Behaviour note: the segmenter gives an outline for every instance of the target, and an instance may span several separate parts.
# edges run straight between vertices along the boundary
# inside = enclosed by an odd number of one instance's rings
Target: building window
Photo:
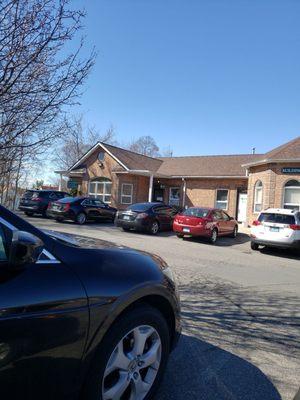
[[[254,205],[253,209],[254,213],[258,213],[262,211],[263,205],[263,185],[261,181],[260,180],[256,182],[254,190]]]
[[[108,204],[111,203],[111,198],[112,182],[107,178],[96,178],[89,183],[89,196],[96,198]]]
[[[173,206],[179,206],[180,204],[180,188],[176,187],[172,187],[170,188],[169,197],[169,204]]]
[[[284,191],[284,202],[283,207],[287,209],[291,209],[300,210],[300,181],[294,180],[290,180],[285,184]]]
[[[226,210],[228,209],[228,192],[230,192],[226,189],[217,189],[216,200],[215,208]]]
[[[121,192],[121,204],[132,204],[133,192],[133,184],[129,183],[122,183]]]

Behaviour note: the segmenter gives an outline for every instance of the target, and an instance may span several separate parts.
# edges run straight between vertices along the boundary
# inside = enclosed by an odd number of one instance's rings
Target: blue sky
[[[162,150],[171,144],[175,155],[225,154],[250,152],[252,147],[256,146],[258,152],[264,152],[295,137],[300,134],[300,0],[255,0],[249,1],[235,0],[74,0],[74,4],[85,6],[87,13],[84,32],[88,49],[94,45],[98,53],[96,65],[86,84],[80,107],[75,110],[84,114],[85,122],[103,131],[111,124],[115,126],[118,139],[122,144],[142,135],[152,135]]]

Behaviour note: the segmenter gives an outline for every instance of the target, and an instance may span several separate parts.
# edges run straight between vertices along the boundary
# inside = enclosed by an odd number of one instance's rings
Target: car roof
[[[291,209],[275,208],[269,208],[267,209],[262,211],[261,213],[271,213],[289,215],[293,215],[299,212],[295,209]]]

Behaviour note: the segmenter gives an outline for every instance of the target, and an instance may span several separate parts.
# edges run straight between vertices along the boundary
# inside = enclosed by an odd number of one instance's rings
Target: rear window
[[[137,203],[139,204],[134,204],[128,207],[127,210],[133,211],[142,212],[149,210],[151,208],[151,204],[147,203]]]
[[[83,200],[83,199],[76,197],[78,198],[70,197],[65,197],[61,199],[60,198],[59,203],[73,203],[79,200]]]
[[[200,218],[204,218],[208,216],[209,212],[209,210],[200,208],[187,208],[182,214],[186,216],[191,216]]]
[[[292,225],[290,224],[295,224],[295,219],[293,215],[280,214],[272,213],[261,213],[258,219],[261,222],[267,222],[274,223]]]
[[[34,195],[34,197],[38,197],[38,192],[34,191],[26,191],[23,197],[27,199],[29,199],[33,197]]]

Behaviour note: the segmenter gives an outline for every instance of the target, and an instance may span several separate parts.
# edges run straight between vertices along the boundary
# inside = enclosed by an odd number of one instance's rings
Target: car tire
[[[253,242],[251,242],[251,249],[255,251],[257,251],[259,249],[259,245],[257,243]]]
[[[236,238],[238,233],[238,227],[237,224],[234,228],[234,229],[231,235],[229,235],[233,238]]]
[[[181,239],[185,236],[183,234],[177,233],[176,236]]]
[[[115,398],[119,398],[124,394],[131,398],[130,393],[136,387],[135,382],[147,381],[149,385],[148,391],[138,397],[134,396],[133,399],[143,398],[145,400],[150,400],[158,388],[165,370],[170,350],[170,332],[166,321],[162,314],[156,309],[145,304],[134,308],[120,317],[112,326],[107,333],[95,354],[84,386],[83,395],[83,400],[103,400],[103,396],[104,392],[109,390],[112,392],[122,378],[124,381],[124,386],[119,392],[115,393]],[[140,348],[145,351],[139,355],[139,351],[134,351],[134,337],[145,334],[151,333],[150,337],[146,340],[146,344]],[[144,355],[151,350],[151,346],[156,352],[154,359],[156,361],[149,366],[145,368],[139,364],[148,359]],[[124,367],[120,368],[118,365],[111,373],[108,368],[112,369],[113,359],[119,352],[121,350],[121,357]],[[135,358],[128,357],[129,353]],[[128,350],[124,352],[124,346]]]
[[[54,219],[58,222],[63,222],[64,219],[60,217],[58,217]]]
[[[87,217],[86,219],[86,214],[82,212],[81,212],[78,214],[77,215],[75,220],[77,224],[81,225],[85,224]]]
[[[156,235],[159,231],[159,223],[157,221],[153,221],[151,224],[149,229],[151,234],[154,235]]]
[[[130,231],[130,228],[122,227],[123,231],[128,232]]]
[[[48,211],[44,210],[42,212],[42,217],[44,218],[48,218],[48,217],[46,212]]]
[[[218,230],[215,228],[214,228],[211,233],[210,239],[210,243],[213,244],[215,244],[217,242],[218,236]]]
[[[34,215],[34,213],[32,212],[27,212],[26,210],[25,215],[30,217]]]

